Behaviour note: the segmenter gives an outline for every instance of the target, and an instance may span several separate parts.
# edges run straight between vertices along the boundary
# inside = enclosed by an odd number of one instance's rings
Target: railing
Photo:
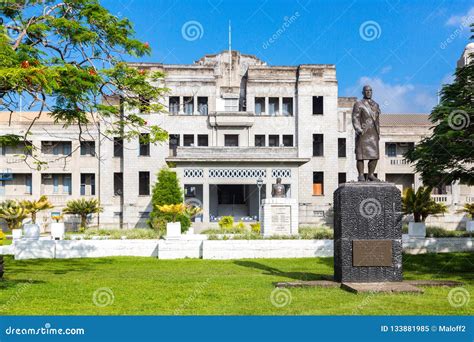
[[[452,202],[452,195],[447,194],[444,194],[440,195],[431,195],[431,198],[437,203],[451,204]]]
[[[389,161],[390,161],[390,165],[409,165],[410,163],[406,159],[402,158],[390,158]]]

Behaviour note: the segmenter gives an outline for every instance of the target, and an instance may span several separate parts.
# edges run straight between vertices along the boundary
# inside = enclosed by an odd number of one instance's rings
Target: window
[[[42,142],[42,152],[46,154],[60,155],[69,156],[71,153],[72,149],[71,144],[72,146],[71,142],[51,142],[46,141]]]
[[[180,144],[180,135],[178,134],[169,134],[169,144],[170,156],[176,156],[176,150],[177,148]]]
[[[62,176],[63,180],[63,193],[66,194],[70,195],[72,194],[71,181],[71,176],[69,175],[64,175]]]
[[[114,196],[122,196],[123,194],[123,173],[114,173]]]
[[[282,104],[283,106],[282,111],[283,115],[290,116],[294,115],[293,114],[293,98],[284,97],[283,100]]]
[[[256,115],[260,115],[265,114],[265,98],[263,97],[255,97],[255,113]]]
[[[198,135],[198,146],[208,146],[208,136],[207,134],[205,135]]]
[[[313,156],[315,156],[319,157],[324,155],[324,150],[323,135],[321,134],[313,134]]]
[[[150,147],[149,134],[147,133],[141,133],[139,139],[139,156],[149,156],[150,154]]]
[[[292,147],[293,145],[293,135],[283,135],[283,146],[288,147]]]
[[[208,115],[208,97],[198,97],[198,110],[201,115]]]
[[[142,196],[149,196],[150,192],[150,173],[148,172],[139,172],[139,195]]]
[[[95,196],[95,174],[81,174],[81,179],[80,192],[81,196]]]
[[[118,137],[114,137],[114,142],[113,140],[114,146],[114,157],[123,157],[123,139]]]
[[[279,111],[279,98],[274,97],[270,97],[269,100],[269,115],[278,115]]]
[[[139,112],[145,114],[150,112],[151,99],[147,97],[143,96],[139,96],[139,103],[140,101],[139,108]]]
[[[194,135],[184,134],[183,137],[183,146],[194,146]]]
[[[189,115],[193,115],[194,111],[194,98],[192,97],[185,97],[183,98],[184,106],[184,110],[185,114]]]
[[[265,145],[265,135],[255,135],[255,146],[260,147],[264,147]]]
[[[338,138],[338,157],[341,158],[345,158],[346,156],[346,139],[344,138]]]
[[[313,172],[313,195],[318,196],[323,195],[324,193],[324,176],[323,172]]]
[[[239,110],[239,102],[237,98],[225,98],[224,101],[224,106],[225,111],[235,112]]]
[[[324,113],[323,96],[313,96],[313,115],[321,115]]]
[[[239,135],[225,135],[224,138],[224,145],[227,146],[232,147],[239,146]]]
[[[179,114],[180,106],[180,98],[177,96],[173,96],[169,98],[169,112],[172,114]]]
[[[56,194],[59,192],[59,175],[53,175],[53,193]],[[45,177],[47,176],[42,176]]]
[[[397,147],[395,143],[386,143],[386,155],[389,157],[396,157],[397,155]]]
[[[81,141],[80,144],[80,152],[81,156],[95,156],[95,142],[93,141]]]
[[[0,194],[1,196],[5,196],[5,182],[4,180],[0,180]]]
[[[32,175],[30,174],[25,174],[25,194],[27,194],[31,195],[32,193]]]
[[[269,135],[269,146],[272,147],[278,147],[279,145],[279,135]]]
[[[338,173],[338,184],[341,184],[346,183],[346,173]]]
[[[4,156],[5,154],[5,150],[6,150],[4,145],[2,144],[0,144],[0,155]]]

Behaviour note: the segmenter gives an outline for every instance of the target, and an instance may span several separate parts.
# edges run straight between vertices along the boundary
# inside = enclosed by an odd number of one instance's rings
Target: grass
[[[426,288],[423,295],[407,294],[352,294],[337,288],[319,288],[291,289],[291,303],[281,308],[272,305],[270,298],[274,288],[273,281],[315,280],[333,273],[332,258],[226,260],[203,260],[199,259],[161,260],[152,258],[122,257],[87,259],[43,259],[16,261],[9,257],[5,257],[6,274],[0,284],[0,315],[171,315],[176,314],[199,315],[352,315],[470,315],[474,314],[473,300],[469,305],[459,308],[452,307],[448,301],[449,288]],[[447,279],[463,281],[465,289],[474,295],[474,254],[464,253],[446,254],[404,255],[405,279]],[[102,287],[113,290],[114,300],[112,304],[102,307],[94,306],[93,293]]]

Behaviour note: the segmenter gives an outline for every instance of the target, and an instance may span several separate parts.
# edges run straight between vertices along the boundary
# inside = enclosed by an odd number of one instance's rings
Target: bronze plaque
[[[353,266],[385,266],[392,267],[392,240],[353,240]]]

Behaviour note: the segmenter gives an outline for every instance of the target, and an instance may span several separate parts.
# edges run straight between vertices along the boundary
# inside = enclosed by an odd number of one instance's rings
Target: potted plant
[[[413,215],[414,222],[409,222],[408,231],[409,236],[418,237],[426,237],[426,229],[425,220],[430,215],[442,214],[447,212],[447,208],[444,204],[435,202],[431,197],[432,187],[421,187],[415,192],[412,187],[405,190],[402,199],[402,207],[404,215]]]
[[[61,222],[63,218],[63,216],[58,214],[56,214],[51,217],[54,222],[52,223],[51,224],[51,238],[54,240],[60,240],[64,238],[65,228],[64,222]]]
[[[71,200],[66,203],[66,207],[63,209],[63,213],[66,214],[76,215],[80,216],[80,230],[85,230],[87,227],[87,218],[89,215],[99,213],[103,211],[103,209],[100,205],[100,203],[97,199],[93,198],[89,199],[81,198],[82,199]]]
[[[178,203],[180,204],[157,205],[157,209],[160,211],[171,215],[171,222],[167,222],[166,227],[166,238],[179,238],[181,235],[181,222],[176,219],[181,215],[192,216],[196,215],[202,211],[202,209],[198,207],[185,205],[184,203]]]
[[[467,218],[466,225],[466,231],[471,232],[473,232],[474,230],[474,203],[465,203],[462,209],[457,212],[462,213],[466,213]]]
[[[24,219],[28,217],[29,213],[27,209],[22,206],[19,202],[12,200],[6,200],[0,204],[0,219],[3,219],[6,223],[8,228],[12,233],[12,238],[15,240],[21,238],[22,234],[21,226]]]
[[[43,195],[37,200],[25,200],[21,202],[22,206],[27,209],[30,214],[32,223],[23,224],[23,230],[25,238],[35,239],[39,239],[40,235],[40,227],[37,223],[37,213],[41,211],[53,208],[53,206],[48,200],[47,196]]]

